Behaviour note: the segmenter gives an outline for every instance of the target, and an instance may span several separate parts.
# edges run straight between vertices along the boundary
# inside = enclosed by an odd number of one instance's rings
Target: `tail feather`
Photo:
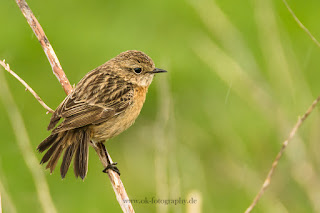
[[[62,178],[65,178],[67,172],[71,163],[72,158],[76,149],[76,146],[74,142],[73,144],[72,144],[68,147],[67,148],[64,154],[62,163],[60,169],[60,173]]]
[[[52,173],[55,168],[61,154],[63,150],[62,146],[63,145],[59,144],[51,158],[46,167],[46,169],[50,168],[50,173]]]
[[[80,168],[79,164],[80,160],[79,159],[80,157],[79,152],[80,146],[78,146],[75,154],[73,166],[74,166],[74,171],[75,177],[79,178],[77,177],[81,175],[80,174],[79,166]]]
[[[56,142],[55,142],[45,154],[42,159],[40,163],[41,164],[43,164],[49,161],[49,160],[52,156],[57,148],[59,144],[59,141],[58,141]]]
[[[40,152],[42,152],[49,148],[52,144],[56,141],[57,137],[58,134],[52,134],[48,137],[42,142],[38,145],[37,150]]]
[[[85,178],[87,173],[88,167],[88,145],[90,141],[90,139],[89,134],[85,131],[83,131],[82,134],[79,135],[79,145],[76,151],[74,162],[74,172],[76,177],[80,176],[83,180]]]
[[[74,154],[74,172],[76,177],[80,176],[83,180],[85,178],[87,173],[88,167],[88,148],[90,140],[90,133],[85,129],[80,129],[70,130],[63,132],[52,134],[48,137],[41,143],[39,145],[37,149],[41,152],[47,150],[40,163],[42,164],[47,163],[46,168],[50,170],[51,174],[53,172],[62,153],[64,149],[65,150],[62,163],[60,169],[61,178],[65,177],[71,163]]]

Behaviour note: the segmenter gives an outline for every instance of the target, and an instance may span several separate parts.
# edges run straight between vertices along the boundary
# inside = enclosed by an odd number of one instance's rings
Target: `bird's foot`
[[[105,173],[107,173],[108,170],[111,170],[115,172],[120,176],[120,172],[118,168],[116,167],[117,163],[116,162],[112,162],[114,163],[108,164],[108,166],[102,171]]]

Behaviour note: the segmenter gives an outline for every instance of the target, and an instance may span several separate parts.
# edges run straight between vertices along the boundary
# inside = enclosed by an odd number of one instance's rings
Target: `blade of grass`
[[[20,150],[26,164],[32,175],[36,189],[38,198],[40,202],[43,212],[49,213],[53,213],[57,212],[56,208],[52,200],[47,182],[36,157],[32,148],[28,134],[21,115],[10,91],[2,72],[0,72],[0,97],[8,114],[11,125],[14,131],[18,147]]]

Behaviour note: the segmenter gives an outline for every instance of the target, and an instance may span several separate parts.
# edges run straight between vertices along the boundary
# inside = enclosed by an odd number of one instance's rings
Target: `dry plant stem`
[[[320,100],[320,95],[312,104],[301,118],[299,118],[296,124],[292,130],[291,131],[289,136],[286,141],[284,141],[280,151],[279,152],[276,157],[268,174],[267,177],[264,182],[258,193],[251,204],[246,210],[245,213],[248,213],[252,211],[252,210],[260,199],[263,194],[267,188],[270,184],[273,173],[276,168],[279,161],[282,156],[284,151],[288,144],[294,136],[297,131],[304,121],[309,115],[313,110]],[[302,23],[297,17],[288,4],[286,0],[283,0],[283,2],[290,13],[293,17],[294,19],[302,30],[304,30],[314,43],[319,47],[320,47],[320,43],[318,41],[312,34]]]
[[[263,184],[258,193],[251,204],[244,213],[248,213],[252,211],[252,210],[260,199],[263,194],[267,188],[270,184],[272,176],[276,168],[278,163],[284,152],[288,144],[292,139],[296,133],[299,128],[314,109],[319,102],[320,100],[320,95],[312,104],[305,113],[302,117],[299,117],[297,122],[291,131],[288,137],[283,143],[281,148],[275,159],[269,172]]]
[[[72,87],[63,70],[56,55],[45,34],[40,24],[35,17],[27,4],[25,0],[16,0],[17,3],[23,14],[26,18],[30,26],[34,32],[38,39],[45,52],[50,63],[54,74],[55,74],[64,90],[67,95],[72,91]],[[108,171],[108,175],[112,185],[118,201],[123,211],[124,212],[128,212],[132,213],[134,210],[132,204],[128,202],[124,203],[124,200],[129,200],[123,184],[119,176],[115,171]],[[107,164],[107,159],[104,153],[104,150],[100,150],[101,147],[95,147],[95,149],[100,159],[100,160],[104,167],[107,167],[108,163]]]
[[[38,165],[38,161],[34,153],[22,116],[17,106],[6,82],[1,71],[0,73],[0,99],[2,102],[7,113],[8,117],[16,138],[17,146],[21,153],[25,163],[31,174],[35,185],[36,192],[42,208],[42,212],[49,213],[56,213],[57,211],[51,197],[48,185],[46,181],[44,173]]]
[[[311,39],[318,47],[320,47],[320,43],[319,42],[312,34],[302,23],[297,17],[288,4],[286,0],[283,0],[283,2],[290,13],[299,26],[299,27],[303,29]]]
[[[26,87],[26,88],[38,101],[49,113],[53,113],[54,111],[42,101],[42,100],[30,86],[14,72],[11,70],[9,64],[6,64],[4,59],[2,62],[0,59],[0,65],[7,71],[12,75]]]
[[[129,202],[129,199],[122,182],[118,174],[115,172],[111,170],[107,170],[107,173],[112,184],[113,189],[116,195],[116,197],[123,211],[123,212],[127,212],[134,213],[134,210],[132,205],[124,202]],[[107,158],[109,157],[110,161],[110,163],[113,163],[111,158],[106,150],[105,146],[101,143],[95,144],[96,143],[91,143],[92,146],[98,154],[101,162],[105,168],[108,166]]]
[[[29,7],[25,0],[15,0],[18,5],[21,11],[27,20],[28,23],[32,29],[34,33],[38,39],[51,65],[53,72],[56,76],[66,93],[68,94],[72,91],[72,87],[64,72],[56,55],[41,26]]]

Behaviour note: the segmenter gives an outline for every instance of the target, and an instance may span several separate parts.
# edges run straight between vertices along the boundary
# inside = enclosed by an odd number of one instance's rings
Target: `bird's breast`
[[[92,127],[93,133],[93,137],[92,135],[93,140],[98,141],[103,141],[109,139],[118,135],[122,132],[129,128],[134,122],[140,113],[141,110],[145,101],[146,95],[148,88],[146,87],[138,87],[134,89],[134,93],[132,101],[132,104],[123,112],[113,117],[109,120],[96,126]]]

